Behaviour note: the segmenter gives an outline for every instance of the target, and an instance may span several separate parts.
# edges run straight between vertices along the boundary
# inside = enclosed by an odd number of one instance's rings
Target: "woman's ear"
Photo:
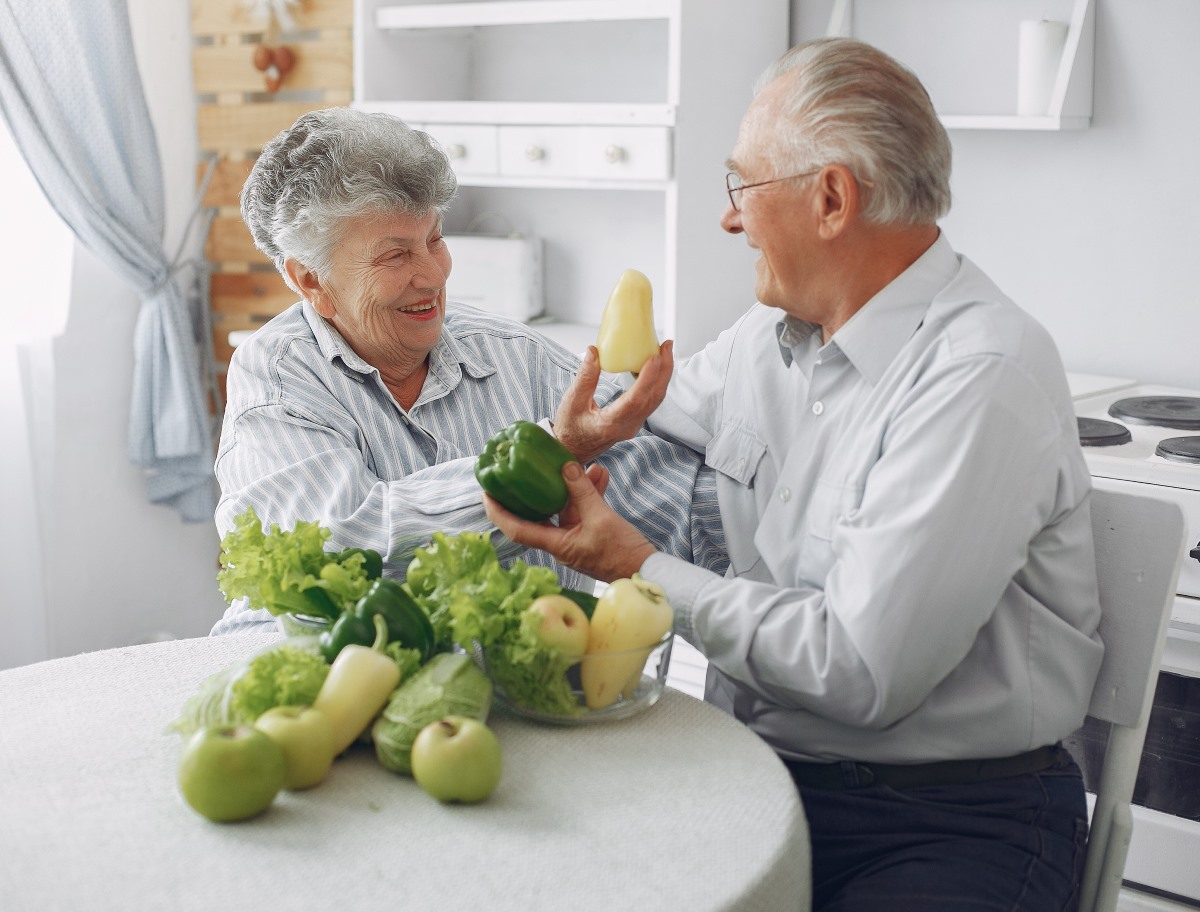
[[[326,319],[332,319],[335,314],[335,308],[318,275],[313,271],[296,260],[289,257],[284,260],[284,269],[294,285],[299,289],[302,295],[314,308],[320,316]]]

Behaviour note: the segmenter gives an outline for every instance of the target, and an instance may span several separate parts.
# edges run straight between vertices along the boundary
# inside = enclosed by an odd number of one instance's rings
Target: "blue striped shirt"
[[[263,523],[289,529],[299,520],[316,521],[332,531],[327,548],[364,547],[388,556],[385,573],[401,579],[414,550],[429,541],[432,532],[490,531],[502,561],[515,559],[556,568],[564,586],[581,589],[590,583],[540,551],[526,550],[502,537],[487,519],[472,466],[487,440],[513,421],[551,418],[578,369],[579,358],[524,325],[455,303],[448,305],[442,335],[429,357],[429,372],[418,400],[405,412],[384,385],[377,369],[363,361],[331,326],[303,301],[264,325],[236,350],[227,375],[227,402],[215,470],[222,494],[215,514],[218,531],[224,536],[240,512],[252,505]],[[713,474],[693,451],[645,433],[617,446],[598,459],[612,475],[606,499],[661,550],[722,574],[728,565]],[[266,610],[249,611],[239,599],[213,628],[214,635],[275,624]],[[602,378],[596,397],[601,405],[619,394],[620,386]]]

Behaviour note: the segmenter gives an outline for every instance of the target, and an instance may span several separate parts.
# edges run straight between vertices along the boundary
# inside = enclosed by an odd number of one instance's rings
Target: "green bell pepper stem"
[[[568,501],[566,484],[562,477],[562,467],[576,459],[555,437],[536,424],[526,421],[516,421],[490,439],[477,459],[474,469],[475,475],[481,486],[488,494],[517,516],[534,521],[545,520],[562,510]]]
[[[386,620],[379,613],[372,618],[375,635],[371,645],[372,650],[378,652],[383,653],[389,640],[389,632]]]

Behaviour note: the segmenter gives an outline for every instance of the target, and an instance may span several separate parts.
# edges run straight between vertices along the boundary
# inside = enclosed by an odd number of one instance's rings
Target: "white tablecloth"
[[[263,816],[236,824],[212,824],[191,811],[177,792],[175,774],[184,739],[166,729],[188,696],[212,673],[269,641],[259,634],[161,643],[90,653],[0,672],[0,908],[7,912],[66,910],[222,910],[308,909],[563,912],[808,910],[808,831],[788,772],[766,745],[737,722],[701,702],[669,688],[660,703],[635,718],[584,728],[557,728],[518,720],[497,707],[489,718],[504,751],[505,772],[496,793],[479,806],[440,805],[411,781],[379,766],[369,746],[359,745],[337,761],[327,780],[308,792],[282,793]]]

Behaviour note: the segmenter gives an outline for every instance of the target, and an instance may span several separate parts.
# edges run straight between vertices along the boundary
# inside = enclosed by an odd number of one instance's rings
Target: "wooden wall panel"
[[[271,265],[271,260],[255,247],[251,234],[240,216],[233,216],[218,215],[212,222],[206,245],[206,258],[211,262],[225,264],[238,264],[239,268],[246,264],[253,263]]]
[[[258,93],[265,91],[264,75],[253,66],[254,42],[197,45],[193,50],[193,72],[195,91],[201,95],[233,92]],[[295,67],[286,75],[284,84],[289,91],[304,90],[321,90],[331,86],[349,86],[352,81],[351,57],[352,53],[350,32],[338,32],[322,36],[321,40],[285,43],[294,53]]]
[[[203,36],[234,33],[260,33],[264,31],[264,22],[250,19],[244,0],[193,0],[192,5],[192,36]],[[291,8],[290,12],[298,30],[349,28],[353,18],[353,0],[304,0],[301,4]]]
[[[205,194],[205,205],[217,209],[204,250],[210,267],[210,306],[213,318],[214,350],[221,375],[233,351],[228,338],[231,330],[255,329],[298,299],[255,246],[237,211],[241,188],[263,144],[294,122],[302,113],[323,107],[350,104],[352,88],[352,28],[354,0],[308,0],[288,9],[296,27],[287,33],[262,18],[251,19],[245,0],[191,0],[192,59],[200,153],[196,181],[202,181],[212,160],[216,163]],[[253,67],[254,49],[260,42],[275,47],[286,45],[293,53],[296,67],[284,76],[277,95],[268,91],[263,74]]]

